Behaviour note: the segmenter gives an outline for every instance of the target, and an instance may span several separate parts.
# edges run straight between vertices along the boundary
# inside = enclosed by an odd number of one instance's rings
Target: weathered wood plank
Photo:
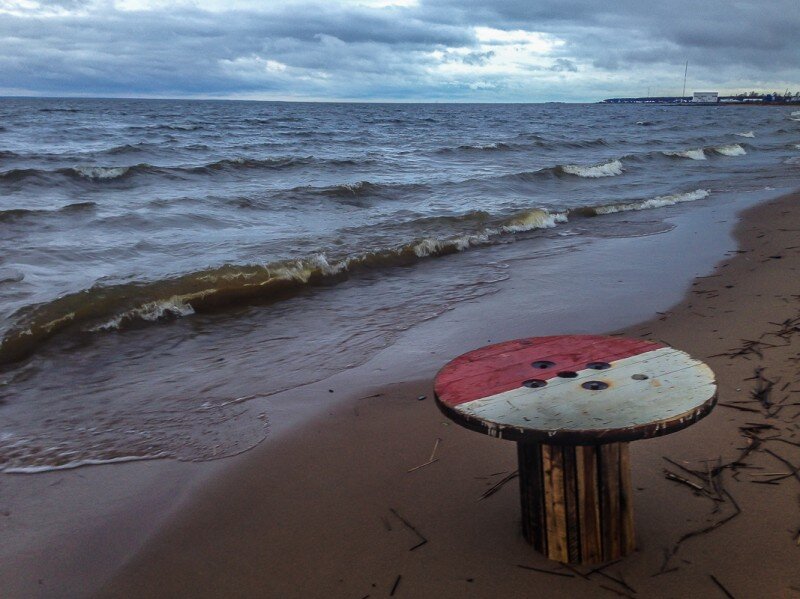
[[[523,534],[528,542],[532,544],[537,551],[546,553],[546,537],[544,497],[541,448],[539,444],[532,444],[518,443],[518,463]]]
[[[620,492],[621,526],[621,551],[622,555],[626,555],[632,552],[635,548],[634,520],[633,519],[633,492],[631,474],[630,451],[629,443],[619,443],[620,449],[619,470]]]
[[[620,508],[619,477],[620,455],[618,443],[611,443],[600,446],[599,480],[601,495],[601,520],[603,543],[603,560],[610,560],[618,558],[620,554],[621,515]]]
[[[579,502],[579,511],[581,550],[580,562],[585,563],[597,563],[602,561],[602,546],[600,506],[598,486],[598,472],[597,449],[593,446],[579,446],[575,448],[576,456],[577,490]]]
[[[567,541],[567,550],[570,563],[579,563],[581,559],[581,546],[579,516],[577,480],[577,464],[575,447],[562,446],[563,455],[564,489],[566,523]]]
[[[544,478],[547,542],[547,556],[551,559],[562,562],[569,562],[566,539],[566,517],[564,499],[563,456],[560,446],[542,445],[542,459]]]

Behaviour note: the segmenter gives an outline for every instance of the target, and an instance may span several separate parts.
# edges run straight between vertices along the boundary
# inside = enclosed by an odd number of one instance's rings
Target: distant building
[[[692,102],[699,103],[717,103],[719,100],[718,92],[694,92],[693,95]]]

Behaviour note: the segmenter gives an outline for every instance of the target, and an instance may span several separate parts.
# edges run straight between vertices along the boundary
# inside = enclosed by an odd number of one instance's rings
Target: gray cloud
[[[476,65],[485,65],[495,55],[495,51],[488,51],[486,52],[471,52],[465,56],[461,59],[465,64]]]
[[[575,63],[571,60],[563,58],[558,58],[550,68],[551,71],[558,72],[577,72],[578,68]]]
[[[181,5],[161,9],[120,11],[107,1],[62,0],[42,3],[47,16],[33,8],[0,15],[0,84],[7,90],[22,90],[33,94],[250,96],[343,99],[443,99],[488,101],[595,100],[610,95],[641,93],[642,86],[673,85],[685,59],[690,61],[690,76],[697,85],[724,89],[800,86],[800,48],[795,40],[800,23],[796,0],[672,2],[569,0],[520,1],[510,0],[422,0],[418,6],[375,8],[321,1],[267,8],[229,9],[219,13]]]

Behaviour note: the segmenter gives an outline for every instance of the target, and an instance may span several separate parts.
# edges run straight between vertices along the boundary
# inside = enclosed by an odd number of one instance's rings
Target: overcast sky
[[[594,101],[613,96],[681,94],[685,60],[689,61],[687,94],[696,91],[800,91],[800,0],[258,0],[54,0],[0,0],[0,94],[178,97],[210,97],[314,100],[530,102],[551,101]]]

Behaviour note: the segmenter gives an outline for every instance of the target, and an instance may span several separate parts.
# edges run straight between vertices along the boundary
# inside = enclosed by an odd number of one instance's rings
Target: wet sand
[[[539,556],[521,539],[519,512],[514,444],[467,431],[443,418],[433,402],[430,377],[384,386],[334,404],[325,414],[237,459],[195,490],[152,538],[148,539],[102,589],[99,596],[198,597],[482,597],[546,592],[549,597],[688,597],[693,596],[800,597],[800,394],[800,195],[794,194],[746,212],[736,232],[740,248],[710,276],[697,279],[684,300],[656,319],[622,331],[626,335],[661,340],[708,362],[718,376],[720,403],[710,416],[681,433],[632,444],[637,552],[594,574],[589,568],[568,569]],[[483,493],[508,477],[495,493],[482,500]],[[435,463],[413,470],[429,460],[439,438]],[[691,483],[667,479],[665,469]]]

